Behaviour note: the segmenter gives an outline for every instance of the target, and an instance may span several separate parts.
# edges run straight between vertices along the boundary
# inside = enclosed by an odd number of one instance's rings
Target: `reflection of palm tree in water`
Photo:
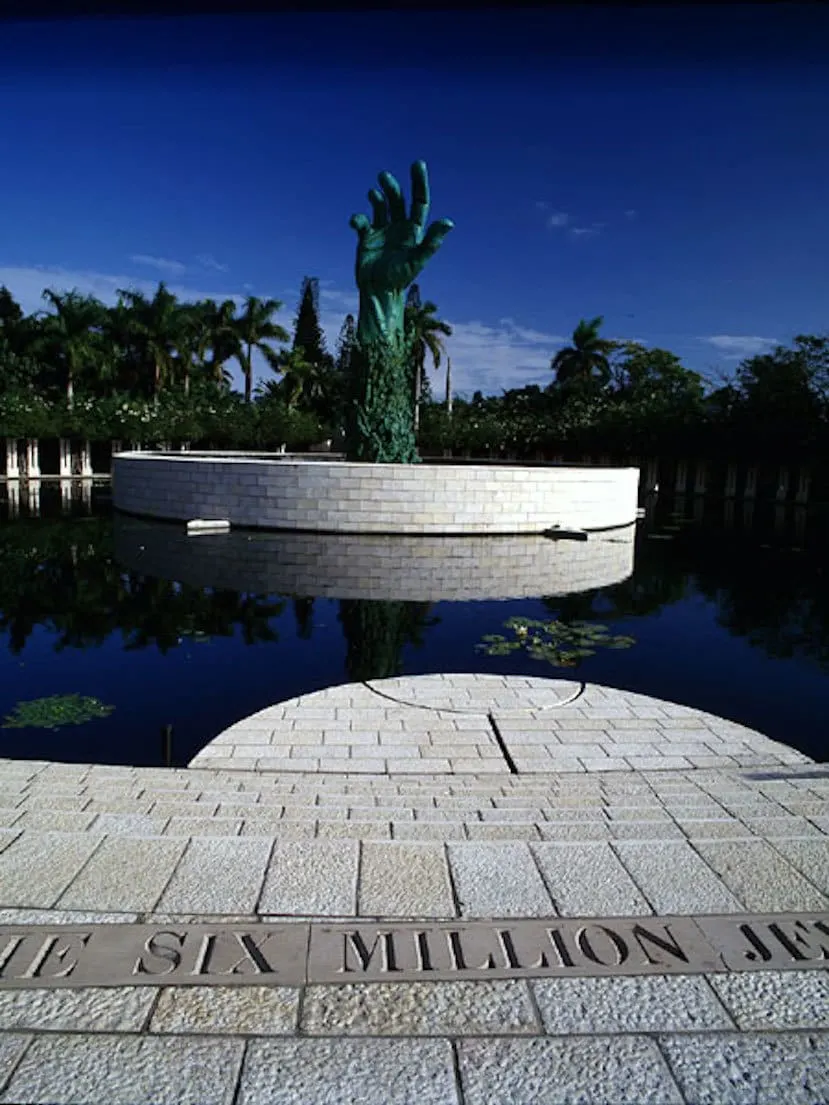
[[[430,603],[368,601],[370,600],[340,600],[339,616],[347,643],[346,670],[350,680],[354,682],[393,677],[401,674],[402,663],[401,652],[406,644],[422,647],[424,630],[437,623],[438,619],[429,617]]]

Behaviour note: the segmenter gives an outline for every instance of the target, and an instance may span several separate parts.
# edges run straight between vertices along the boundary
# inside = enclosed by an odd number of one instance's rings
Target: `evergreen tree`
[[[353,315],[348,314],[340,331],[337,342],[336,365],[338,374],[343,378],[347,378],[350,370],[352,355],[356,339],[356,323]]]
[[[327,369],[333,367],[333,359],[327,351],[325,339],[319,320],[319,300],[318,279],[311,277],[305,277],[302,284],[301,295],[295,322],[295,329],[292,349],[296,350],[301,347],[306,361],[318,367]]]

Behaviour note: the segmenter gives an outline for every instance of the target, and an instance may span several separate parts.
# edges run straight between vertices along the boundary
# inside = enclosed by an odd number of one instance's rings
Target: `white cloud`
[[[638,215],[638,211],[634,209],[626,209],[624,213],[625,218],[631,221],[637,219]]]
[[[572,227],[569,232],[573,236],[578,238],[585,237],[590,237],[598,235],[604,227],[604,223],[594,223],[589,226],[583,227]]]
[[[209,254],[199,254],[196,259],[198,263],[202,268],[224,273],[228,271],[228,266],[219,262]]]
[[[186,270],[186,266],[182,263],[177,261],[164,258],[141,254],[131,255],[129,259],[136,264],[157,269],[162,272],[172,275],[182,275]]]
[[[572,218],[567,212],[554,212],[547,216],[546,225],[551,229],[562,228],[568,226]]]
[[[715,335],[701,337],[697,339],[717,348],[728,359],[738,359],[763,353],[779,344],[776,339],[754,336],[732,335]]]

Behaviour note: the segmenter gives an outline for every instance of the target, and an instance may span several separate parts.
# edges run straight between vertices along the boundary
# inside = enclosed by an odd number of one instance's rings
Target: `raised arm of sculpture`
[[[413,463],[418,460],[414,430],[414,396],[411,357],[404,331],[405,292],[437,250],[454,225],[450,219],[441,219],[427,227],[430,199],[426,162],[417,161],[411,167],[412,201],[408,215],[400,184],[390,172],[379,173],[380,189],[374,188],[367,193],[374,214],[371,221],[363,214],[353,215],[350,222],[358,237],[355,273],[359,294],[359,314],[354,353],[352,357],[351,405],[346,433],[346,452],[349,459],[379,462]]]

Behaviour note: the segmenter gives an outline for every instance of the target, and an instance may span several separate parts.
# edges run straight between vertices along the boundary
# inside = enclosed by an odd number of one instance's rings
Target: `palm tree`
[[[441,356],[446,352],[442,338],[452,336],[452,327],[436,317],[437,306],[431,301],[421,302],[417,285],[412,285],[406,303],[404,321],[406,335],[412,343],[414,375],[415,403],[415,430],[419,425],[419,409],[424,382],[427,353],[431,355],[434,369],[440,368]]]
[[[254,296],[248,296],[245,300],[240,317],[235,320],[235,327],[239,343],[233,354],[238,361],[244,377],[244,402],[250,402],[252,386],[252,351],[257,348],[271,363],[272,358],[277,356],[276,351],[265,342],[275,341],[288,342],[290,335],[284,328],[274,321],[272,316],[281,309],[282,303],[274,299],[260,299]]]
[[[326,366],[313,363],[305,359],[305,350],[301,346],[294,349],[273,352],[273,359],[269,359],[269,365],[273,370],[282,374],[280,381],[266,381],[257,388],[257,392],[261,397],[281,398],[290,409],[296,409],[302,401],[302,406],[311,407],[325,397],[328,381]]]
[[[213,337],[210,321],[204,302],[182,304],[179,312],[180,332],[176,341],[177,358],[183,382],[183,389],[186,396],[190,394],[190,382],[193,369],[204,370]]]
[[[140,292],[132,290],[119,290],[118,294],[122,303],[130,311],[133,335],[145,364],[152,367],[153,379],[153,397],[157,401],[160,390],[173,379],[176,366],[175,350],[182,336],[183,320],[180,304],[175,294],[169,291],[164,282],[160,282],[152,300]]]
[[[237,358],[240,342],[236,329],[236,302],[229,298],[220,303],[211,299],[204,299],[199,305],[210,333],[211,358],[207,365],[208,372],[219,386],[227,385],[230,379],[225,366],[229,360]]]
[[[616,347],[616,343],[610,340],[601,338],[598,332],[604,321],[602,315],[590,320],[580,320],[572,335],[572,346],[559,350],[552,359],[551,368],[556,374],[555,383],[561,385],[576,383],[586,384],[596,380],[603,386],[609,382],[611,375],[609,355]]]
[[[61,370],[65,381],[67,404],[72,407],[75,383],[80,373],[91,368],[101,368],[103,348],[102,333],[106,317],[106,307],[93,296],[84,295],[77,290],[61,293],[47,288],[43,293],[43,299],[53,308],[51,312],[42,312],[40,316],[41,321],[36,343],[42,347]]]

